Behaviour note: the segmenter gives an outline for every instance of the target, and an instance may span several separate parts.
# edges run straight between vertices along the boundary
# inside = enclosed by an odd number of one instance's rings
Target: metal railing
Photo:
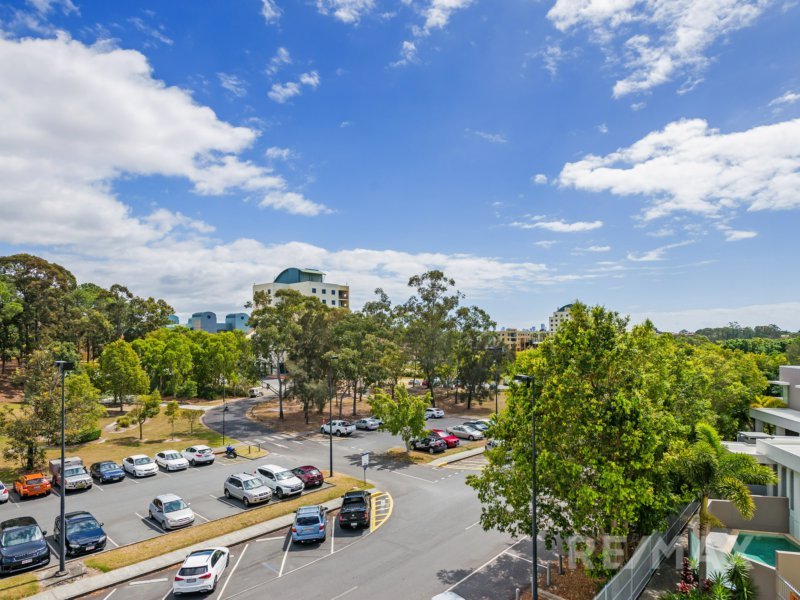
[[[800,592],[780,575],[777,575],[776,596],[777,600],[800,600]]]
[[[697,510],[699,506],[699,502],[693,502],[686,506],[683,510],[672,522],[669,528],[664,533],[655,533],[642,539],[632,557],[595,597],[594,600],[634,600],[640,595],[665,557],[671,553],[675,542],[680,533]]]

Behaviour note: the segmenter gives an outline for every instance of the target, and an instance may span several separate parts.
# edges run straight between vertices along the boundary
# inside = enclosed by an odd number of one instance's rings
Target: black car
[[[411,448],[415,450],[426,451],[432,454],[438,452],[442,452],[447,449],[447,445],[445,441],[440,438],[426,437],[419,439],[411,440]]]
[[[339,523],[340,527],[365,527],[370,525],[371,505],[371,495],[369,491],[354,491],[345,493],[342,500],[342,505],[339,514]]]
[[[92,464],[90,468],[90,475],[101,483],[104,483],[118,481],[125,479],[125,472],[118,464],[112,461],[103,461]]]
[[[46,531],[42,531],[33,517],[20,517],[0,522],[0,573],[7,573],[47,565],[50,561],[50,550],[45,539]]]
[[[65,514],[66,534],[66,553],[73,556],[97,550],[104,550],[107,538],[102,526],[88,511],[77,511]],[[56,517],[54,528],[54,540],[59,547],[61,535],[60,523],[60,517]]]

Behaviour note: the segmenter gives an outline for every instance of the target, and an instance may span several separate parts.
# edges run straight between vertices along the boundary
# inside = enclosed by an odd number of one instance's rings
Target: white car
[[[463,439],[467,439],[471,441],[483,439],[484,437],[483,433],[477,429],[466,425],[458,425],[447,428],[447,432],[455,436]]]
[[[377,430],[382,423],[379,419],[371,418],[364,418],[355,422],[356,429],[371,430]]]
[[[9,499],[9,493],[7,488],[6,488],[2,482],[0,482],[0,503],[6,503]]]
[[[197,445],[185,449],[183,452],[183,457],[193,466],[196,464],[211,464],[215,461],[215,456],[211,448],[206,445]]]
[[[348,436],[355,432],[356,426],[347,421],[341,420],[334,420],[329,423],[325,423],[320,427],[320,432],[326,434],[330,434],[330,429],[332,428],[333,435],[340,436],[344,435]]]
[[[123,470],[135,477],[141,477],[155,475],[158,473],[158,466],[151,457],[141,454],[127,457],[122,461]]]
[[[224,496],[229,499],[233,497],[241,500],[245,507],[249,507],[252,504],[263,502],[268,502],[272,497],[272,490],[266,486],[262,478],[251,474],[243,473],[239,473],[230,476],[224,483]]]
[[[272,464],[268,464],[257,468],[255,475],[261,478],[265,485],[272,490],[277,498],[281,499],[287,496],[301,493],[304,488],[304,483],[289,470],[280,466]]]
[[[187,459],[183,457],[180,453],[174,450],[166,450],[157,453],[155,460],[158,466],[163,468],[168,471],[188,469],[189,463]]]
[[[202,592],[213,592],[221,578],[230,560],[230,554],[228,548],[220,547],[213,547],[208,549],[196,550],[188,555],[176,575],[172,588],[173,595]]]
[[[194,523],[195,515],[190,506],[178,496],[174,494],[164,494],[158,496],[152,500],[148,508],[148,512],[150,519],[158,523],[162,529],[167,530],[190,525]]]
[[[425,419],[432,418],[442,418],[446,415],[442,409],[433,407],[428,407],[425,411]]]

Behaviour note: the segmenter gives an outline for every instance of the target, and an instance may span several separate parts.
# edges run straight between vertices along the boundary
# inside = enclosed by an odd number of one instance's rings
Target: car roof
[[[155,497],[157,498],[154,498],[163,502],[167,502],[177,500],[181,500],[181,498],[175,494],[171,493],[166,493],[168,494],[163,494]]]
[[[209,446],[202,444],[196,444],[198,445],[193,445],[188,447],[187,449],[190,448],[195,448],[196,450],[200,449],[204,449],[209,448]]]
[[[183,564],[184,567],[200,566],[205,565],[209,560],[212,554],[216,551],[225,551],[228,549],[221,547],[211,547],[197,550],[190,553],[186,558]]]
[[[319,470],[318,468],[312,465],[302,465],[304,466],[296,467],[296,469],[309,470]]]
[[[143,454],[134,454],[136,455],[131,455],[126,458],[128,458],[132,459],[145,458],[151,458],[147,455]]]
[[[262,481],[258,477],[252,474],[244,472],[239,472],[241,473],[235,473],[229,476],[230,477],[235,477],[240,479],[244,481],[245,480],[256,479],[260,481]]]
[[[22,475],[20,479],[25,480],[37,478],[46,478],[45,474],[41,472],[37,473],[33,473]]]
[[[321,510],[322,507],[319,505],[315,505],[311,506],[303,506],[299,507],[296,512],[298,516],[302,514],[318,514]]]
[[[25,516],[10,519],[0,522],[0,529],[7,529],[15,527],[27,526],[34,525],[39,525],[33,517]]]
[[[65,519],[69,520],[73,520],[84,519],[89,518],[94,519],[93,515],[87,511],[75,511],[65,514]]]
[[[94,463],[91,465],[92,467],[106,465],[113,465],[116,467],[120,466],[114,461],[101,461]]]
[[[270,471],[283,471],[290,470],[286,468],[278,465],[272,464],[267,464],[265,465],[261,465],[260,469],[261,468],[264,468]]]

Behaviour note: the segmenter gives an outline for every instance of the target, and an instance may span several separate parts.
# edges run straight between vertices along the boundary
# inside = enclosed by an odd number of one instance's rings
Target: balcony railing
[[[800,600],[800,591],[786,581],[781,575],[777,575],[776,597],[780,600]]]

